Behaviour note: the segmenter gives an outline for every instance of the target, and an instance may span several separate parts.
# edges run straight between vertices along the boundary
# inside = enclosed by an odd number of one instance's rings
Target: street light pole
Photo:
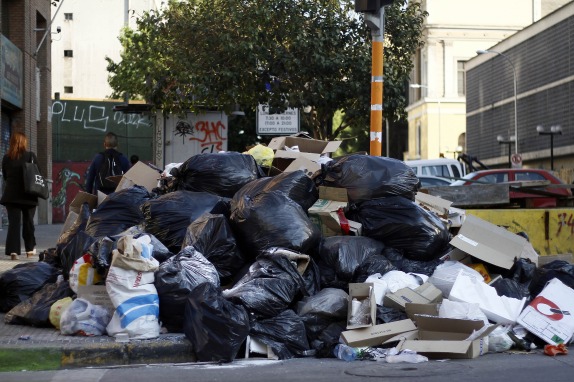
[[[554,165],[553,144],[553,139],[554,135],[561,135],[562,131],[561,126],[557,125],[558,126],[552,126],[550,127],[550,131],[545,131],[544,127],[539,125],[536,129],[539,135],[549,135],[551,144],[550,145],[550,153],[551,167],[551,171],[554,171]]]
[[[514,118],[515,146],[515,154],[518,154],[518,140],[517,107],[517,79],[516,70],[514,65],[512,61],[505,55],[497,51],[489,50],[477,50],[476,53],[479,54],[486,54],[490,53],[499,55],[506,59],[510,64],[512,68],[513,72],[514,92]]]
[[[382,156],[382,132],[383,110],[383,80],[384,20],[384,7],[391,4],[395,0],[355,0],[355,11],[360,12],[364,14],[365,21],[371,31],[372,41],[372,62],[371,95],[370,128],[370,155],[375,156]]]
[[[508,146],[508,167],[511,168],[512,166],[511,158],[511,154],[512,150],[511,149],[511,145],[514,143],[516,143],[512,136],[510,139],[505,139],[503,136],[499,135],[497,137],[498,144],[507,144]]]

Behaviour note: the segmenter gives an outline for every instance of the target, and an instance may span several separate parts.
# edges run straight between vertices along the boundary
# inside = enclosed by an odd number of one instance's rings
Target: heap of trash
[[[547,348],[547,354],[565,354],[574,332],[574,281],[574,266],[559,259],[542,264],[527,239],[450,206],[448,201],[419,192],[420,184],[412,169],[400,160],[356,154],[330,159],[324,147],[314,151],[287,151],[284,137],[282,146],[262,151],[264,159],[244,152],[201,153],[161,171],[140,161],[118,181],[116,192],[98,197],[80,192],[74,201],[61,234],[54,247],[44,252],[40,261],[18,265],[0,276],[0,311],[5,312],[5,323],[57,328],[64,335],[108,336],[131,341],[157,338],[162,333],[185,333],[198,361],[230,362],[245,352],[277,359],[305,357],[421,362],[430,358],[474,358],[486,353]]]

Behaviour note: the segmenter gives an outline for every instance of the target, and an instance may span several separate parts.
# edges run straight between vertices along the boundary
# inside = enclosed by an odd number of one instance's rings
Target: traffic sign
[[[511,156],[512,169],[513,168],[522,168],[522,159],[521,154],[516,153]]]
[[[293,108],[286,109],[283,113],[275,114],[270,114],[268,105],[258,105],[257,122],[256,130],[258,135],[263,135],[267,134],[274,135],[290,135],[298,133],[300,129],[299,124],[299,109]]]

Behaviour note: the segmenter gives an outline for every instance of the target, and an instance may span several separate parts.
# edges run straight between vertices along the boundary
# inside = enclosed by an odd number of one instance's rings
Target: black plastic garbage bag
[[[28,299],[20,303],[14,307],[5,315],[4,320],[6,324],[27,325],[39,327],[53,327],[49,319],[50,310],[52,305],[57,301],[66,297],[72,297],[74,294],[67,281],[62,281],[58,283],[49,283],[44,285],[41,289],[36,292]]]
[[[343,321],[335,322],[330,324],[321,331],[311,343],[311,347],[315,350],[315,354],[316,358],[335,358],[333,351],[336,345],[339,344],[339,341],[341,333],[346,330],[346,323],[343,319]]]
[[[390,247],[386,247],[383,251],[383,256],[387,258],[397,269],[406,273],[416,273],[431,276],[434,272],[437,266],[444,262],[438,258],[429,261],[425,261],[411,260],[404,257],[403,251]]]
[[[223,198],[208,192],[174,191],[143,203],[141,208],[145,218],[144,223],[144,228],[145,232],[152,234],[166,246],[170,252],[178,253],[181,249],[188,226],[203,214],[207,212],[216,213],[214,209]]]
[[[205,153],[194,155],[186,161],[179,167],[171,170],[170,174],[174,176],[175,180],[173,187],[177,190],[184,190],[200,192],[208,192],[217,195],[230,198],[242,187],[246,184],[264,175],[254,159],[251,155],[234,152],[227,152],[223,153]]]
[[[417,204],[400,196],[393,196],[366,201],[354,206],[348,217],[362,224],[363,235],[380,241],[390,247],[402,250],[405,257],[413,260],[428,261],[442,256],[447,249],[450,239],[450,234],[446,225],[438,216],[424,209]]]
[[[343,157],[329,162],[322,167],[321,175],[315,181],[326,186],[341,187],[347,189],[348,196],[351,203],[357,203],[377,198],[399,195],[413,201],[420,182],[411,168],[402,161],[391,158],[356,154]]]
[[[105,275],[110,267],[112,258],[113,250],[117,248],[117,241],[107,236],[99,238],[90,245],[87,251],[91,256],[93,264],[97,271],[101,275]]]
[[[510,270],[503,270],[502,275],[501,273],[502,278],[495,279],[490,285],[496,289],[498,295],[519,299],[526,298],[529,303],[532,297],[530,293],[529,287],[537,271],[537,266],[530,259],[522,258],[518,258],[514,263]]]
[[[258,317],[274,317],[287,308],[298,298],[306,295],[305,282],[295,266],[288,258],[280,256],[268,256],[262,255],[249,267],[249,272],[230,289],[222,291],[222,295],[227,299],[235,303],[242,304],[249,312],[254,314]]]
[[[78,231],[67,244],[57,246],[57,250],[59,261],[62,266],[62,273],[65,280],[68,280],[70,271],[75,261],[87,253],[90,247],[97,239],[83,231]]]
[[[341,289],[333,288],[324,288],[316,294],[312,296],[305,297],[297,303],[296,313],[303,319],[308,337],[311,341],[317,339],[323,330],[331,324],[342,321],[346,325],[349,295]]]
[[[200,252],[214,265],[218,272],[223,285],[227,284],[236,273],[242,268],[246,261],[240,251],[228,220],[224,215],[205,213],[188,226],[183,243],[182,248],[192,245]]]
[[[358,266],[353,275],[352,282],[355,283],[363,283],[370,276],[374,274],[378,274],[383,275],[390,271],[398,270],[387,258],[382,255],[372,255],[366,259]]]
[[[194,288],[185,301],[184,326],[184,332],[187,338],[191,343],[198,361],[205,362],[230,362],[234,360],[240,347],[247,337],[250,329],[249,322],[249,315],[243,306],[234,304],[222,297],[218,288],[210,283],[203,283]]]
[[[284,193],[279,191],[272,191],[258,194],[253,197],[245,197],[231,202],[231,224],[245,256],[249,257],[255,257],[264,250],[273,247],[281,247],[308,254],[316,251],[321,238],[321,234],[318,227],[311,221],[304,210]]]
[[[305,283],[305,288],[309,296],[315,295],[317,293],[321,290],[321,277],[320,270],[314,259],[310,258],[307,268],[303,274],[303,278]]]
[[[316,257],[317,263],[320,269],[322,288],[333,287],[348,290],[348,282],[352,282],[356,271],[363,262],[374,255],[380,255],[385,247],[383,243],[374,239],[362,236],[332,236],[324,238],[321,242],[318,256]]]
[[[399,310],[394,308],[377,305],[376,320],[378,324],[383,324],[397,321],[402,320],[408,318],[405,312]]]
[[[262,192],[279,191],[283,192],[291,199],[299,204],[306,211],[316,202],[319,196],[318,189],[313,180],[306,175],[302,170],[297,171],[282,173],[272,177],[266,177],[255,180],[245,185],[234,195],[233,199],[238,200],[246,197],[251,198]]]
[[[532,299],[528,287],[529,283],[522,284],[513,279],[503,278],[499,278],[488,284],[496,290],[498,296],[506,296],[506,297],[519,299],[526,298],[528,302]]]
[[[252,338],[259,341],[268,346],[272,349],[275,355],[281,360],[303,355],[305,351],[310,349],[303,320],[292,310],[289,309],[282,312],[275,317],[264,319],[252,319],[250,324],[251,328],[249,333]]]
[[[155,273],[155,277],[154,284],[157,290],[160,303],[160,319],[163,325],[167,328],[169,332],[181,332],[183,324],[185,301],[190,293],[194,288],[203,283],[210,283],[217,287],[220,287],[220,280],[216,269],[204,256],[193,247],[191,246],[185,248],[179,253],[160,264],[159,268]]]
[[[35,262],[31,263],[23,263],[17,265],[13,268],[4,272],[0,276],[0,312],[7,312],[23,301],[29,298],[46,284],[55,282],[59,273],[58,269],[47,263],[43,262]]]
[[[558,278],[563,283],[567,286],[574,289],[574,265],[562,260],[555,260],[541,266],[537,269],[529,286],[529,289],[532,297],[536,297],[544,288],[548,282],[554,278]]]
[[[140,208],[143,203],[150,199],[151,195],[144,187],[136,185],[110,194],[106,198],[91,215],[86,225],[85,232],[94,237],[113,236],[118,234],[131,227],[139,224],[143,222],[144,217]]]

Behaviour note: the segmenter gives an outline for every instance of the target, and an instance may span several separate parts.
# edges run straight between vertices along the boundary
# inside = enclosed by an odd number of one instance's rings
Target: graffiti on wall
[[[149,116],[141,114],[126,114],[119,111],[113,112],[113,104],[106,105],[101,103],[77,102],[72,102],[56,100],[52,103],[51,112],[52,118],[58,118],[63,127],[66,124],[81,124],[84,129],[89,129],[98,130],[103,132],[108,131],[112,124],[138,128],[144,127],[148,128],[152,126]]]
[[[558,215],[558,229],[556,233],[557,238],[561,233],[562,232],[564,232],[570,235],[570,236],[574,235],[574,214],[560,213]]]
[[[204,153],[215,153],[227,150],[228,137],[227,124],[227,117],[224,113],[216,112],[205,112],[207,113],[197,114],[189,113],[185,119],[177,118],[166,120],[166,144],[165,155],[166,163],[183,162],[193,155]]]
[[[79,191],[84,191],[85,175],[90,164],[89,162],[68,162],[58,163],[54,162],[52,167],[54,176],[54,181],[52,185],[52,219],[53,223],[64,223],[69,212],[69,205]]]

